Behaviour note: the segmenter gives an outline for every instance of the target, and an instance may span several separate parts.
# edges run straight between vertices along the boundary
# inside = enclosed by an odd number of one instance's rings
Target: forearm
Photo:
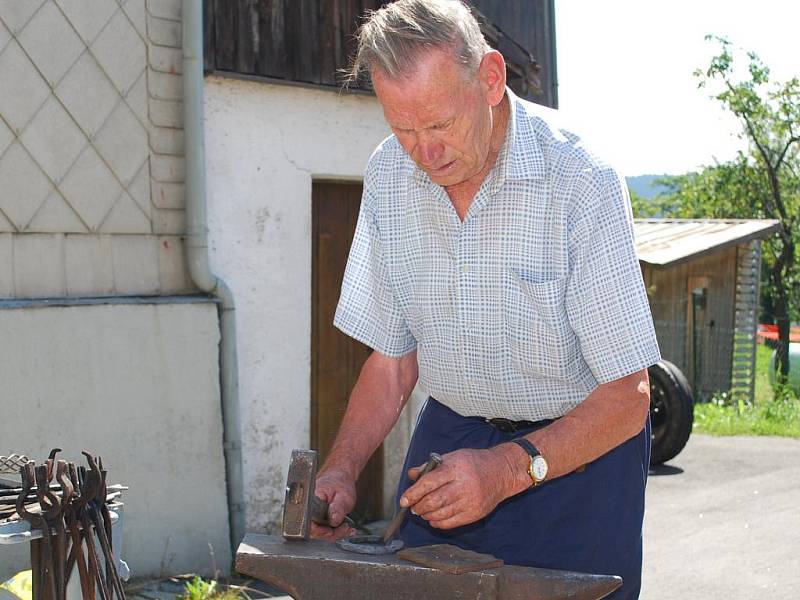
[[[649,382],[646,369],[622,378],[599,386],[578,406],[552,424],[526,436],[536,447],[548,462],[548,480],[565,475],[586,464],[591,462],[640,432],[645,423],[649,408]],[[531,482],[527,472],[528,456],[517,444],[504,444],[496,448],[507,458],[515,473],[515,484],[510,496],[530,487]]]
[[[335,469],[344,472],[355,481],[370,457],[383,441],[394,426],[416,383],[417,373],[416,350],[407,355],[399,358],[389,358],[374,351],[365,363],[353,388],[343,419],[331,450],[319,474]]]

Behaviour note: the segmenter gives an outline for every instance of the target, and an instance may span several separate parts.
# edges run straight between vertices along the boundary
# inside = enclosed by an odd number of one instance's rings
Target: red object
[[[757,336],[765,340],[769,340],[778,341],[779,338],[777,325],[771,324],[758,324]],[[800,327],[790,327],[790,342],[800,342]]]

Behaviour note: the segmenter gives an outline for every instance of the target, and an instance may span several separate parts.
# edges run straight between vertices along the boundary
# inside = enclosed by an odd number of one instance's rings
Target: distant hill
[[[643,175],[630,177],[626,177],[626,181],[630,189],[638,195],[648,200],[653,198],[668,191],[666,187],[654,184],[655,180],[667,176],[665,175]]]

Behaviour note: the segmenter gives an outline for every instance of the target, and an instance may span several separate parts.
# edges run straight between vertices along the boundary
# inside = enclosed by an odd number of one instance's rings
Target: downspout
[[[552,108],[558,108],[558,84],[557,61],[557,46],[556,29],[555,6],[554,0],[550,0],[548,5],[550,36],[550,47],[549,52],[550,56],[551,88]]]
[[[220,380],[223,429],[223,441],[231,549],[234,554],[244,534],[244,505],[236,340],[235,308],[233,296],[226,284],[211,271],[208,250],[204,123],[203,30],[203,3],[198,0],[183,0],[182,7],[183,43],[183,89],[186,183],[186,213],[187,225],[186,256],[191,279],[200,290],[219,298],[220,340]]]

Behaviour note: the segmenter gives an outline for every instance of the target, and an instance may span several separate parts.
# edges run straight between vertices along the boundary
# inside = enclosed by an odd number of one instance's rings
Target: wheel
[[[664,359],[648,368],[651,389],[650,412],[652,433],[651,440],[651,465],[661,464],[675,457],[685,446],[691,433],[693,421],[693,400],[690,386],[682,372],[673,364]]]

